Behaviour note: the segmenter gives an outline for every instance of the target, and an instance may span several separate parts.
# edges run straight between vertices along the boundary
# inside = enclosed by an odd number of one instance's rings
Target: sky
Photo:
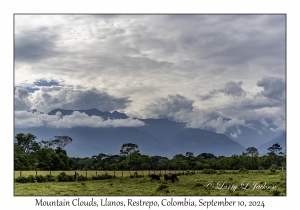
[[[228,128],[238,125],[249,126],[248,121],[256,120],[261,123],[262,128],[277,132],[285,130],[286,120],[286,15],[266,15],[147,15],[16,15],[14,17],[14,80],[15,92],[14,98],[15,122],[17,127],[39,126],[66,127],[78,126],[83,118],[86,126],[143,126],[143,122],[133,118],[152,118],[167,117],[179,122],[185,122],[191,128],[212,128],[219,133],[224,133]],[[79,113],[63,118],[59,116],[50,116],[46,114],[56,108],[76,110],[96,108],[102,111],[117,111],[125,113],[129,116],[130,120],[105,122],[100,118],[83,116]],[[36,108],[39,112],[26,112]]]

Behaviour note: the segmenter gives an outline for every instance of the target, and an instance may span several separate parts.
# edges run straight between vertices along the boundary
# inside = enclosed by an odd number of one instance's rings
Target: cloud
[[[24,89],[15,94],[15,110],[37,109],[47,113],[55,108],[74,109],[83,109],[96,108],[102,111],[123,111],[133,117],[153,117],[166,116],[188,124],[192,127],[212,127],[220,132],[229,127],[225,118],[244,120],[254,119],[260,121],[264,118],[270,125],[278,125],[281,129],[285,120],[285,91],[286,15],[242,15],[237,15],[35,15],[15,15],[15,86],[20,88],[24,83],[28,92]],[[236,131],[233,136],[239,135]]]
[[[153,116],[156,115],[156,117],[163,116],[170,116],[179,111],[184,110],[191,111],[193,108],[193,101],[189,100],[185,97],[181,95],[177,94],[175,95],[168,95],[168,97],[164,98],[162,98],[154,103],[151,104],[146,107],[146,112],[147,110],[149,114]]]
[[[47,127],[62,128],[83,127],[87,126],[96,128],[97,127],[134,127],[145,126],[144,122],[137,119],[127,118],[129,119],[111,119],[105,120],[98,116],[88,116],[87,114],[78,112],[79,111],[75,111],[70,115],[62,116],[60,112],[57,112],[56,115],[50,115],[38,112],[34,112],[34,113],[26,111],[15,111],[15,124],[16,128],[40,127]]]
[[[264,89],[260,94],[268,98],[280,100],[280,101],[284,101],[285,99],[285,83],[284,79],[279,77],[274,77],[266,76],[259,80],[257,82],[257,86],[261,87],[265,88]]]
[[[244,97],[246,96],[246,92],[241,88],[242,83],[243,83],[242,81],[236,82],[231,81],[226,83],[224,88],[216,90],[216,89],[209,91],[209,94],[203,95],[198,95],[199,98],[204,101],[205,100],[207,100],[213,97],[219,93],[222,93],[229,96],[238,97]]]
[[[96,88],[84,90],[65,87],[52,86],[50,87],[42,87],[41,89],[34,92],[29,95],[27,90],[23,88],[17,88],[15,99],[16,110],[20,110],[26,108],[39,110],[43,112],[48,112],[54,109],[59,108],[75,110],[78,109],[88,109],[95,108],[104,111],[113,111],[125,109],[131,102],[127,97],[115,97],[108,94],[109,93],[98,91]]]
[[[231,81],[231,82],[226,83],[225,88],[221,89],[220,92],[224,93],[226,95],[235,96],[239,97],[240,96],[245,96],[246,94],[246,93],[241,87],[241,86],[243,82],[241,81],[240,81],[237,83]]]
[[[17,34],[15,36],[15,50],[14,48],[16,62],[17,61],[34,62],[53,57],[57,56],[59,54],[55,49],[55,40],[57,36],[54,34],[52,34],[51,29],[50,29],[46,27],[40,27],[40,28],[33,30],[35,31],[31,30],[23,31],[23,33]]]

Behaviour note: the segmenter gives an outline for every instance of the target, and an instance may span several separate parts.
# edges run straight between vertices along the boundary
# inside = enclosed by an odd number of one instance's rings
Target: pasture
[[[123,172],[123,177],[121,171],[106,171],[109,174],[117,176],[113,179],[86,181],[70,182],[18,183],[14,182],[14,195],[17,196],[273,196],[277,195],[282,196],[286,196],[286,171],[277,171],[274,174],[269,171],[250,171],[246,173],[240,173],[237,171],[228,171],[220,173],[210,174],[205,174],[200,171],[196,171],[196,173],[191,175],[178,175],[179,181],[174,183],[164,181],[163,175],[166,171],[162,171],[161,181],[151,181],[148,175],[149,171],[144,171],[143,172],[146,177],[130,178],[129,173]],[[95,175],[97,171],[78,171],[78,173],[84,176]],[[22,176],[30,175],[35,175],[35,171],[27,172],[23,171]],[[38,171],[38,175],[44,175],[49,174],[49,171],[46,172]],[[64,171],[68,174],[73,175],[75,171]],[[15,170],[15,178],[19,176],[20,172]],[[52,171],[51,174],[54,175],[61,173]],[[155,171],[157,175],[161,171]],[[150,171],[152,175],[154,171]],[[138,174],[141,175],[141,170]],[[99,170],[97,174],[100,175]]]

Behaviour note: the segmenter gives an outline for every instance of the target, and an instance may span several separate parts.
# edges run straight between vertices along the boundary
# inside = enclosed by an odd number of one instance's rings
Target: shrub
[[[22,183],[27,183],[27,178],[22,176],[23,177],[19,177],[15,179],[15,182]]]
[[[27,178],[27,182],[35,183],[34,182],[36,181],[35,176],[31,175],[30,174]]]
[[[278,190],[272,190],[271,193],[272,196],[278,196],[282,193]]]
[[[269,169],[271,174],[275,174],[276,173],[277,165],[276,164],[272,164],[270,167],[270,169]]]
[[[92,176],[92,178],[90,179],[95,180],[99,180],[108,179],[112,179],[115,177],[113,175],[105,174],[100,174],[102,175]]]
[[[74,179],[73,175],[68,175],[64,172],[62,172],[58,175],[57,176],[57,180],[60,182],[67,182],[74,181]]]
[[[88,181],[88,177],[81,175],[78,177],[78,181]]]
[[[195,185],[196,187],[200,187],[204,185],[200,183],[196,183]]]
[[[272,174],[276,174],[276,169],[274,168],[270,168],[270,173]]]
[[[203,172],[203,174],[214,174],[217,172],[213,169],[204,169]]]
[[[48,181],[50,182],[54,182],[57,181],[57,178],[54,176],[50,174],[47,174],[46,176]]]
[[[218,175],[226,173],[225,170],[222,169],[218,171]]]
[[[210,167],[210,165],[208,163],[204,163],[206,164],[203,164],[203,168],[205,169],[209,169]]]
[[[168,186],[164,183],[162,183],[162,185],[161,183],[157,189],[157,191],[158,191],[168,188]]]
[[[248,173],[248,170],[244,168],[240,168],[239,171],[239,173]]]
[[[37,175],[36,178],[37,182],[47,182],[48,180],[47,176]]]

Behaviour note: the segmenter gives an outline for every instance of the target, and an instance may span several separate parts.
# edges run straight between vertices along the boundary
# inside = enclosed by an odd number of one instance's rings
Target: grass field
[[[99,180],[79,182],[56,182],[34,183],[14,183],[14,195],[17,196],[273,196],[275,195],[286,196],[286,175],[285,171],[277,171],[276,174],[271,174],[267,171],[258,173],[253,171],[248,173],[227,172],[222,174],[204,174],[198,173],[191,175],[184,175],[178,176],[179,180],[173,184],[164,182],[162,176],[160,181],[152,181],[147,176],[139,178],[130,178],[126,176],[121,177],[116,171],[116,178],[108,180]],[[95,175],[97,172],[88,171],[88,174]],[[38,170],[38,175],[45,175],[50,173],[41,174]],[[85,175],[86,171],[81,171],[82,175]],[[150,172],[144,171],[145,176]],[[110,170],[109,174],[115,173]],[[35,171],[31,172],[35,176]],[[160,173],[156,170],[156,174]],[[53,171],[51,175],[55,175]],[[70,172],[72,175],[74,172]]]

